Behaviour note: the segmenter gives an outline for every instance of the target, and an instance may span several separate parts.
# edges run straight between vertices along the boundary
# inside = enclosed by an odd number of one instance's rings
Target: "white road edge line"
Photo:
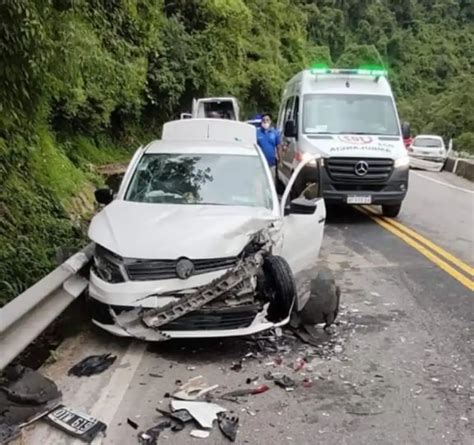
[[[474,190],[471,190],[456,186],[449,184],[445,182],[434,179],[428,176],[423,175],[418,172],[411,170],[410,173],[423,178],[430,181],[443,185],[447,187],[465,192],[470,194],[474,194]]]
[[[125,396],[131,382],[137,370],[148,345],[144,342],[135,341],[130,344],[106,387],[102,390],[99,398],[92,408],[91,413],[92,416],[102,421],[109,426],[118,410],[121,403]],[[106,437],[100,435],[91,443],[94,445],[100,445]]]

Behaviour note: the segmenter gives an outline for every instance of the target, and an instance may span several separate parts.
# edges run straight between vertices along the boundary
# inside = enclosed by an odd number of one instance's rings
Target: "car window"
[[[393,102],[390,96],[367,95],[357,94],[309,94],[304,97],[303,110],[303,132],[310,134],[316,133],[329,134],[361,134],[384,135],[399,135],[400,131]]]
[[[412,145],[415,146],[419,147],[432,148],[440,148],[442,147],[442,143],[440,139],[435,138],[423,137],[416,137]]]
[[[145,154],[138,164],[131,181],[124,199],[128,201],[151,203],[162,203],[190,205],[196,204],[205,205],[220,205],[261,207],[272,209],[272,199],[271,188],[262,161],[259,156],[250,156],[215,154],[161,154]]]

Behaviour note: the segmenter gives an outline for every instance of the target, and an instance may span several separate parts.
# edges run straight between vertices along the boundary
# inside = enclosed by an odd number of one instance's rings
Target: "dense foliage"
[[[455,137],[458,146],[467,150],[474,149],[474,84],[472,68],[474,64],[474,4],[468,0],[77,0],[7,0],[0,3],[0,260],[0,301],[5,301],[50,269],[54,250],[62,244],[75,245],[81,241],[80,228],[71,223],[71,198],[86,189],[89,182],[97,180],[88,169],[88,164],[105,162],[123,157],[124,151],[115,147],[131,148],[144,138],[157,136],[162,122],[189,110],[192,98],[205,95],[230,94],[239,97],[245,113],[277,109],[282,86],[289,77],[313,61],[325,61],[336,66],[382,61],[389,70],[402,117],[412,122],[415,132],[428,131]]]

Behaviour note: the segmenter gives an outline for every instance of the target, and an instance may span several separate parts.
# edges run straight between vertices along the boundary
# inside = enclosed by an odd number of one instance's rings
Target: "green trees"
[[[411,121],[416,132],[429,131],[456,138],[456,143],[464,149],[473,150],[473,120],[474,13],[472,2],[464,0],[86,0],[10,0],[0,3],[0,259],[0,300],[8,298],[49,270],[55,247],[80,242],[80,231],[70,223],[70,197],[84,190],[92,177],[86,167],[89,162],[105,162],[124,155],[123,147],[132,148],[144,140],[159,136],[162,123],[190,109],[192,98],[207,95],[235,95],[240,99],[244,115],[266,110],[277,112],[282,86],[291,76],[315,60],[339,66],[381,61],[388,68],[402,117]]]

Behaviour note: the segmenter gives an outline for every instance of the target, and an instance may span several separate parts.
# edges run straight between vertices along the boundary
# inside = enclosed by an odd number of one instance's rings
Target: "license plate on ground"
[[[98,433],[106,430],[106,425],[102,422],[88,415],[67,407],[61,405],[47,415],[46,418],[47,422],[66,432],[71,435],[80,439],[86,442],[90,442]]]
[[[358,195],[360,196],[348,196],[347,199],[347,204],[371,204],[372,200],[370,195],[366,196],[362,196]]]

